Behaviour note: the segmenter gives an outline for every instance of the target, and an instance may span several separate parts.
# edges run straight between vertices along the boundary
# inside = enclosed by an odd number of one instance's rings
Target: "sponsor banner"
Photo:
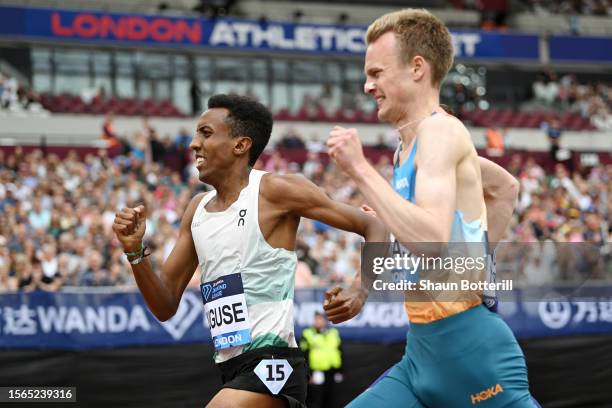
[[[85,42],[99,44],[155,46],[207,47],[225,49],[275,51],[309,53],[331,53],[353,55],[362,55],[365,50],[364,37],[368,26],[345,25],[341,26],[314,24],[299,24],[280,22],[261,23],[254,20],[223,18],[212,19],[135,14],[108,13],[95,11],[75,11],[59,9],[0,7],[0,36],[50,40],[56,42]],[[456,57],[471,59],[517,59],[538,61],[539,56],[538,37],[534,35],[493,33],[476,31],[452,31]]]
[[[189,289],[184,295],[175,316],[166,322],[159,322],[149,311],[140,293],[115,292],[103,293],[98,292],[60,293],[38,292],[0,295],[0,348],[47,348],[76,349],[203,342],[210,342],[211,338],[198,291]],[[590,290],[590,298],[577,300],[568,297],[537,301],[521,302],[521,290],[515,291],[517,301],[501,301],[499,308],[500,313],[518,337],[531,337],[599,333],[612,333],[612,286],[601,286]],[[399,302],[368,302],[361,314],[350,321],[337,326],[344,340],[376,342],[400,342],[405,340],[406,333],[409,328],[403,304]],[[295,330],[297,335],[312,323],[314,311],[321,310],[325,290],[317,289],[296,290],[295,303]]]
[[[22,348],[43,347],[77,349],[95,347],[111,347],[133,345],[166,344],[178,341],[185,342],[198,342],[210,340],[209,330],[204,330],[204,318],[203,307],[197,292],[189,291],[185,293],[174,317],[166,322],[159,322],[149,311],[140,293],[113,292],[103,293],[54,293],[38,291],[32,293],[0,294],[0,347],[18,347]]]
[[[552,36],[549,39],[549,48],[550,60],[554,62],[585,62],[612,63],[612,37]]]

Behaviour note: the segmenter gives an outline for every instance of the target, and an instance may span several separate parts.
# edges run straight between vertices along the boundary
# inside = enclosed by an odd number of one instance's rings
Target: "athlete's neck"
[[[405,107],[403,115],[397,120],[393,122],[393,126],[398,130],[402,144],[407,147],[414,139],[417,133],[416,131],[418,127],[423,121],[431,116],[433,112],[442,111],[439,105],[439,94],[436,92],[429,95],[423,95],[414,99],[414,103],[410,104]]]
[[[216,197],[215,199],[220,207],[225,207],[230,205],[237,200],[241,192],[249,183],[249,175],[252,167],[243,167],[239,169],[230,169],[224,178],[221,182],[212,184],[216,191]]]

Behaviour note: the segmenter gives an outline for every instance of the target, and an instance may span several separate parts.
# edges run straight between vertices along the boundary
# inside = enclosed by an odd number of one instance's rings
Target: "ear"
[[[415,55],[412,60],[410,67],[411,73],[414,81],[418,81],[422,80],[423,76],[425,75],[425,71],[428,69],[428,65],[424,58],[419,55]]]
[[[236,155],[242,155],[248,152],[252,145],[252,139],[248,137],[242,136],[241,137],[237,137],[234,146],[233,150]]]

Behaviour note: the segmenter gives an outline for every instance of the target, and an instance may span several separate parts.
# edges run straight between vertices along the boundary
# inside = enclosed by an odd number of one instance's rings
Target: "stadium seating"
[[[479,110],[466,110],[462,112],[462,118],[473,125],[479,127],[488,127],[492,126],[501,127],[528,128],[535,128],[540,127],[542,123],[557,119],[561,122],[562,127],[569,130],[584,131],[595,129],[588,119],[584,118],[577,114],[573,113],[558,113],[532,112],[505,110],[491,110],[487,111]]]
[[[174,117],[185,117],[186,115],[178,110],[169,100],[164,100],[158,101],[151,99],[138,100],[133,98],[122,98],[114,97],[106,99],[94,98],[88,103],[84,102],[81,97],[64,93],[59,95],[41,94],[41,102],[43,106],[51,112],[56,113],[85,114],[94,114],[101,115],[109,112],[113,112],[119,115],[132,116],[142,115],[149,116]]]

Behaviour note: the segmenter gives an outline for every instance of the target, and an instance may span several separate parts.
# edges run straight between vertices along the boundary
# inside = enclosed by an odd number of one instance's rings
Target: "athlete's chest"
[[[222,212],[209,212],[205,207],[200,207],[194,214],[191,225],[191,232],[195,248],[199,255],[209,257],[219,257],[233,253],[239,252],[243,246],[242,243],[248,242],[253,239],[256,226],[254,225],[256,214],[248,200],[238,200]]]
[[[414,196],[416,180],[416,167],[410,163],[405,163],[401,166],[395,167],[393,173],[392,185],[393,189],[405,199],[410,201],[414,201]]]

